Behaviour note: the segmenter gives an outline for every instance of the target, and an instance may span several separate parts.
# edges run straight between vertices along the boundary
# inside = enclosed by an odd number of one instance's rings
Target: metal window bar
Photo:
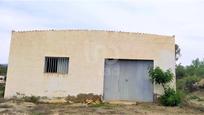
[[[68,58],[59,58],[58,61],[57,69],[57,73],[64,73],[62,74],[68,73],[68,60],[69,62]]]
[[[50,74],[52,71],[52,60],[53,59],[49,58],[49,64],[50,62],[49,70]]]
[[[57,72],[60,73],[61,73],[61,59],[58,59]]]
[[[50,58],[46,58],[48,59],[47,70],[48,74],[50,71]]]
[[[68,73],[69,59],[70,58],[62,57],[45,57],[45,72],[48,73],[60,73],[64,74]]]

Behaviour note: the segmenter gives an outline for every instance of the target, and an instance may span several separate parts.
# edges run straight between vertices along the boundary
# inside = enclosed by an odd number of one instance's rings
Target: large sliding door
[[[119,100],[138,101],[149,102],[153,101],[153,86],[149,78],[149,73],[148,75],[149,70],[153,65],[153,61],[139,60],[111,60],[107,59],[106,61],[105,59],[105,66],[104,85],[104,99],[107,100]]]

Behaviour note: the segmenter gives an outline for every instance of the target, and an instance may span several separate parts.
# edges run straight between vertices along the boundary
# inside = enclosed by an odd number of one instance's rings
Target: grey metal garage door
[[[149,70],[153,65],[153,61],[139,60],[114,60],[106,59],[105,62],[105,66],[104,85],[104,99],[107,100],[124,100],[133,101],[152,102],[153,100],[153,86],[149,78],[149,73],[148,75]]]

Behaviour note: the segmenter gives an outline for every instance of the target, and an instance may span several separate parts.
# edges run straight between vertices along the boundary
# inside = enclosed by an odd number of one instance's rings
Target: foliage
[[[177,89],[181,90],[187,93],[188,93],[198,90],[198,86],[196,85],[199,81],[200,80],[204,78],[204,60],[201,60],[197,58],[198,59],[193,60],[191,64],[187,66],[183,66],[180,64],[176,66],[176,70],[177,84]],[[201,86],[200,88],[202,88]]]
[[[169,70],[168,69],[165,73],[160,67],[156,67],[155,69],[151,69],[149,72],[149,74],[153,83],[155,82],[157,84],[161,84],[165,90],[165,84],[171,82],[173,79],[173,73]]]
[[[179,79],[180,79],[186,76],[186,74],[185,67],[180,64],[179,64],[177,65],[176,66],[176,78]]]
[[[7,72],[7,65],[0,64],[0,75],[2,75],[6,76]]]
[[[197,81],[198,83],[199,79],[200,78],[196,77],[192,76],[194,77],[186,77],[186,80],[185,85],[188,91],[191,92],[197,89],[196,85],[195,85]]]
[[[16,93],[15,97],[14,95],[12,99],[23,101],[36,103],[40,103],[40,99],[45,97],[36,96],[32,95],[31,96],[27,96],[23,93],[17,92]]]
[[[200,61],[197,57],[197,59],[193,60],[191,64],[187,66],[183,66],[180,64],[176,66],[176,75],[177,79],[180,79],[184,77],[193,76],[204,78],[204,60]]]
[[[176,93],[178,93],[179,97],[180,95],[181,101],[184,101],[186,98],[187,93],[181,90],[178,90],[177,88]]]
[[[195,85],[200,79],[201,78],[194,76],[187,76],[189,77],[185,77],[181,79],[178,79],[177,82],[177,89],[181,90],[187,93],[192,92],[197,90],[199,88]]]
[[[159,99],[162,105],[167,106],[176,106],[180,104],[181,102],[181,95],[180,97],[179,93],[177,93],[174,89],[170,88],[167,88],[165,91],[164,95],[162,95]]]
[[[0,84],[0,98],[4,96],[5,86],[5,84]]]
[[[192,100],[203,101],[204,101],[203,99],[195,95],[190,95],[188,99]]]
[[[180,49],[178,44],[175,44],[175,60],[177,61],[181,55],[181,49]]]
[[[157,83],[155,84],[160,84],[162,85],[164,89],[164,93],[159,99],[160,103],[165,106],[176,106],[181,103],[181,96],[173,89],[169,87],[166,87],[165,85],[173,80],[173,74],[170,70],[164,71],[160,68],[158,67],[154,68],[156,69],[151,69],[149,72],[151,78],[153,82]]]
[[[118,105],[106,103],[100,103],[98,104],[90,104],[89,107],[102,108],[106,109],[110,109]]]
[[[40,97],[38,96],[24,96],[22,99],[27,102],[29,102],[38,103],[40,99]]]

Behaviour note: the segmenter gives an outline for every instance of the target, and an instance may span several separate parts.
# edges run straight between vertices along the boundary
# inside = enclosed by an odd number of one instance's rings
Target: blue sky
[[[167,35],[176,35],[176,42],[181,48],[182,57],[180,58],[178,63],[186,64],[190,64],[192,59],[199,58],[201,59],[204,58],[204,0],[143,0],[75,0],[0,0],[0,63],[8,63],[9,45],[10,45],[11,33],[12,30],[25,30],[48,29],[81,29],[106,30],[149,33]]]

